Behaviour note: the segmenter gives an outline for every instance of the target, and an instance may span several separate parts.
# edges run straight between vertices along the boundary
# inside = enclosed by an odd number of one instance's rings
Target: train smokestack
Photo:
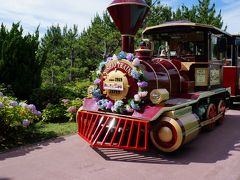
[[[150,7],[146,4],[145,0],[114,0],[108,7],[107,9],[113,20],[115,24],[121,33],[122,35],[122,50],[126,52],[133,53],[134,51],[134,36],[142,24],[143,21]]]

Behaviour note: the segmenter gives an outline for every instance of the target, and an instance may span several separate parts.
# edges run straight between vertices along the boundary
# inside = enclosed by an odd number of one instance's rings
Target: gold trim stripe
[[[134,2],[120,2],[122,3],[117,3],[111,4],[106,8],[108,9],[110,7],[118,5],[130,5],[128,4],[134,5],[138,5],[150,8],[147,4],[138,3]]]
[[[123,34],[120,36],[125,37],[136,37],[134,35],[128,34]]]

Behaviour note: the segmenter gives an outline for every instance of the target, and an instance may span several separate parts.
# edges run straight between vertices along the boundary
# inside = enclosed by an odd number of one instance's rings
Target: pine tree
[[[9,32],[3,24],[1,25],[0,36],[0,48],[1,52],[0,61],[0,82],[9,85],[11,85],[14,92],[17,97],[24,99],[28,99],[29,96],[34,88],[40,87],[41,83],[41,71],[43,66],[45,62],[46,57],[44,51],[42,53],[38,53],[38,49],[39,43],[38,39],[39,35],[38,28],[35,33],[36,34],[30,35],[23,35],[23,29],[19,23],[13,24],[11,29]]]
[[[218,15],[216,15],[215,4],[214,2],[210,7],[210,0],[198,0],[199,4],[197,7],[197,11],[198,13],[196,21],[200,23],[208,24],[213,25],[219,28],[222,28],[223,23],[221,15],[221,11],[219,11]]]
[[[177,8],[176,12],[173,12],[173,20],[188,20],[192,22],[206,24],[215,26],[219,28],[222,28],[223,23],[221,15],[221,9],[217,15],[216,16],[215,4],[214,2],[211,6],[210,1],[211,0],[198,0],[199,4],[198,5],[194,5],[190,8],[189,8],[184,5],[183,5],[179,8]]]

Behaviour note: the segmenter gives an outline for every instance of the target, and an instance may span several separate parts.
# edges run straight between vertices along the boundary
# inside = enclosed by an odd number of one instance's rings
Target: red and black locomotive
[[[134,35],[141,24],[149,8],[144,0],[114,0],[107,9],[122,35],[122,52],[109,58],[100,64],[98,71],[99,78],[94,81],[94,85],[89,88],[89,94],[77,114],[78,130],[79,135],[93,146],[98,147],[108,147],[137,150],[147,150],[149,138],[157,148],[165,152],[171,152],[177,150],[184,144],[195,138],[202,129],[211,130],[218,124],[223,124],[225,111],[232,98],[238,95],[240,82],[238,64],[239,40],[238,36],[233,36],[213,26],[183,21],[170,22],[147,28],[143,31],[143,42],[136,51],[136,55],[132,54],[134,50]],[[235,69],[234,73],[236,79],[235,84],[229,84],[227,78],[222,76],[230,73],[229,68]],[[229,57],[229,49],[235,53],[234,57]]]

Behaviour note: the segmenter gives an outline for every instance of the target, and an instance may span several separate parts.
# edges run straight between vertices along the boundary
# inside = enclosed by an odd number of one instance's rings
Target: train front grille
[[[132,150],[147,150],[148,148],[149,123],[148,121],[139,120],[130,118],[96,113],[84,111],[78,111],[77,117],[78,125],[78,134],[90,144],[94,147],[116,148]]]

